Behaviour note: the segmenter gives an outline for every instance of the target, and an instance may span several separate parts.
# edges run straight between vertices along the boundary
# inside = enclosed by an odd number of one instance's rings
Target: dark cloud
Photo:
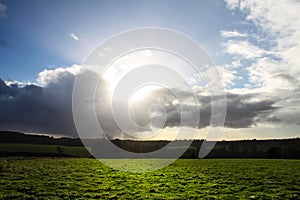
[[[277,101],[273,100],[262,100],[252,101],[253,99],[258,97],[258,94],[237,94],[227,93],[226,98],[226,108],[227,106],[225,122],[224,126],[230,128],[246,128],[256,124],[257,122],[270,121],[274,122],[278,122],[278,119],[270,117],[268,116],[274,111],[278,109],[272,105]],[[203,128],[210,125],[211,119],[211,97],[209,96],[198,95],[197,97],[199,102],[201,106],[193,105],[186,105],[184,110],[180,110],[179,105],[173,105],[170,103],[164,103],[167,111],[167,118],[165,126],[170,127],[178,126],[180,123],[182,113],[190,116],[190,121],[192,121],[197,114],[197,109],[201,110],[200,111],[200,119],[199,128]],[[181,93],[187,96],[185,97],[188,98],[193,95],[183,92]],[[215,98],[218,99],[217,95]]]
[[[19,88],[16,84],[8,86],[4,81],[0,79],[0,129],[7,130],[12,130],[30,132],[55,134],[59,134],[71,136],[76,136],[76,133],[72,116],[72,98],[71,100],[72,93],[72,89],[75,76],[70,73],[61,77],[60,81],[52,83],[43,88],[35,85],[26,85],[25,87]]]
[[[266,100],[250,101],[252,100],[258,96],[257,94],[249,94],[243,95],[231,94],[227,94],[227,112],[226,116],[225,125],[226,127],[235,128],[242,128],[249,127],[256,124],[256,122],[263,121],[265,116],[270,114],[277,109],[277,108],[272,105],[277,101],[273,100]]]
[[[289,74],[275,74],[277,75],[273,75],[272,78],[276,79],[280,79],[289,83],[293,85],[298,85],[299,83],[297,79],[293,76],[292,76]]]
[[[37,133],[43,133],[57,135],[62,135],[74,137],[78,137],[73,118],[72,109],[72,94],[75,77],[74,69],[77,67],[71,67],[65,70],[61,68],[58,70],[46,70],[39,74],[39,82],[45,85],[44,87],[31,84],[21,88],[18,84],[7,84],[2,80],[0,78],[0,130],[10,130]],[[87,103],[91,104],[95,102],[100,103],[97,117],[99,118],[99,122],[105,133],[109,133],[113,137],[119,136],[121,132],[114,120],[110,107],[101,106],[109,103],[106,95],[100,95],[104,93],[107,94],[107,87],[105,86],[99,90],[98,99],[84,99]],[[98,80],[98,76],[90,72],[84,72],[85,79],[92,82],[91,84]],[[102,81],[102,85],[107,84]]]

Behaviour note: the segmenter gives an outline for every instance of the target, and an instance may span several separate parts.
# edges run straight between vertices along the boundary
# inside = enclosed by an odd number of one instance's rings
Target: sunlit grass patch
[[[132,198],[141,199],[164,199],[168,198],[175,199],[191,199],[195,198],[228,199],[299,199],[300,193],[300,160],[228,159],[178,160],[167,167],[148,173],[136,173],[119,171],[111,168],[94,159],[44,159],[8,159],[0,174],[0,199],[21,199],[30,198],[55,199],[59,198],[66,199],[73,199],[77,198],[84,199],[115,199],[119,198],[126,199]],[[120,166],[130,163],[138,168],[142,167],[145,160],[139,159],[127,160],[129,159],[112,160],[108,160]],[[162,162],[162,158],[156,161]]]

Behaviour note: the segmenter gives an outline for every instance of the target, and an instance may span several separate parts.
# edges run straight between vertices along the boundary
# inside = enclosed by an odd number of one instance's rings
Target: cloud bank
[[[80,69],[77,64],[67,68],[59,68],[51,70],[45,70],[39,74],[38,81],[39,85],[30,84],[26,84],[21,87],[17,82],[0,80],[0,129],[63,135],[77,137],[72,115],[72,91],[75,78]],[[279,108],[272,106],[277,103],[275,99],[268,99],[261,97],[264,95],[257,93],[250,94],[234,93],[227,93],[227,113],[225,126],[231,128],[245,128],[253,126],[257,123],[266,122],[281,123],[281,119],[276,117],[277,109]],[[181,112],[188,112],[190,117],[194,117],[195,111],[194,106],[199,106],[200,110],[200,118],[199,129],[204,128],[210,125],[211,112],[210,97],[199,90],[197,94],[199,105],[185,105],[186,110],[178,110],[178,103],[172,98],[167,99],[163,98],[165,91],[156,90],[154,94],[150,94],[154,100],[164,106],[167,114],[167,119],[164,127],[175,127],[179,125]],[[100,109],[98,115],[101,120],[100,124],[104,127],[105,132],[109,132],[116,136],[120,131],[114,122],[111,114],[105,110]],[[145,123],[149,119],[149,115],[141,115],[141,113],[137,113],[139,123]],[[184,91],[179,91],[187,100],[192,95]],[[160,117],[161,112],[157,112],[152,118]],[[102,91],[104,97],[106,91]],[[286,123],[293,123],[291,120]],[[100,102],[104,98],[99,98]]]

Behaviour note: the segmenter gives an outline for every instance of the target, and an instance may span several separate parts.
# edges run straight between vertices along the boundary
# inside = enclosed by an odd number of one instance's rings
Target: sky
[[[121,32],[142,27],[156,27],[172,29],[186,34],[204,47],[220,72],[227,94],[227,114],[221,139],[246,139],[285,138],[300,137],[300,90],[299,86],[300,64],[300,18],[298,14],[300,7],[300,1],[284,0],[276,2],[269,0],[207,0],[201,1],[195,0],[135,1],[107,0],[93,1],[69,0],[59,1],[37,0],[20,1],[12,0],[0,0],[0,129],[59,135],[77,136],[72,116],[72,90],[74,81],[81,68],[81,64],[96,47],[108,38]],[[176,128],[176,123],[170,123],[164,130],[163,138],[169,139]],[[198,129],[200,139],[208,128],[208,118],[204,116],[203,121]],[[210,105],[203,99],[203,113],[209,113]],[[169,122],[179,120],[170,113]]]

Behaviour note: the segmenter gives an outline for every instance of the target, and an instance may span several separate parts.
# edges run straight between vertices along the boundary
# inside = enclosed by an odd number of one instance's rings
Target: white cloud
[[[60,81],[59,80],[63,74],[70,74],[75,75],[80,72],[81,66],[79,65],[72,65],[72,66],[65,68],[58,68],[51,70],[46,69],[39,73],[39,76],[37,80],[38,84],[42,86],[46,86],[49,84],[54,83],[58,81]]]
[[[234,84],[234,80],[236,79],[236,74],[237,72],[233,70],[230,70],[222,66],[217,68],[218,70],[224,85],[226,86],[230,86]]]
[[[251,83],[260,87],[264,86],[269,89],[292,89],[299,86],[300,70],[300,56],[300,14],[299,16],[300,5],[300,1],[285,0],[279,1],[275,3],[271,0],[260,1],[240,0],[239,1],[227,0],[227,7],[231,9],[237,9],[246,14],[246,20],[247,20],[255,24],[260,31],[259,31],[257,36],[265,39],[261,42],[260,40],[258,44],[251,44],[248,42],[236,40],[230,40],[225,45],[225,52],[232,55],[240,55],[247,59],[251,58],[254,60],[248,69]],[[264,45],[261,44],[263,41]]]
[[[70,33],[69,36],[73,39],[77,41],[78,39],[79,41],[79,37],[74,33]]]
[[[230,40],[223,44],[224,48],[224,52],[229,54],[232,55],[237,55],[242,57],[246,59],[253,59],[265,56],[266,55],[270,53],[267,51],[245,40],[243,41]]]
[[[225,64],[221,66],[225,68],[227,69],[231,69],[231,70],[241,67],[242,65],[241,61],[238,59],[234,60],[229,64]]]
[[[240,60],[235,60],[229,65],[233,68],[237,68],[243,65],[241,64]]]
[[[242,77],[238,76],[237,69],[238,68],[242,65],[239,59],[237,59],[228,64],[225,64],[220,66],[216,66],[222,81],[226,89],[232,88],[230,87],[234,85],[234,83],[235,79],[239,79]]]
[[[220,35],[225,38],[241,37],[246,37],[249,35],[246,33],[242,33],[235,30],[236,31],[228,31],[222,30],[221,32],[220,30]]]
[[[239,0],[225,0],[227,3],[227,8],[232,9],[234,9],[238,7],[239,5]]]
[[[22,82],[14,80],[7,80],[5,81],[4,81],[7,86],[11,86],[16,85],[19,87],[23,87],[27,85],[31,85],[35,83],[27,82]]]

